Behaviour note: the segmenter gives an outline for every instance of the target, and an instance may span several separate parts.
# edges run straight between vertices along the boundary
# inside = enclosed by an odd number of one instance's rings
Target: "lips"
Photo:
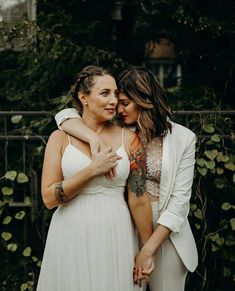
[[[104,110],[108,111],[110,114],[116,113],[115,112],[115,108],[108,108]]]

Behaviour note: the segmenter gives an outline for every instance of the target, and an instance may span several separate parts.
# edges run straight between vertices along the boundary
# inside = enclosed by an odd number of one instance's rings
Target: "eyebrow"
[[[128,101],[131,100],[127,97],[121,98],[119,96],[119,101]]]

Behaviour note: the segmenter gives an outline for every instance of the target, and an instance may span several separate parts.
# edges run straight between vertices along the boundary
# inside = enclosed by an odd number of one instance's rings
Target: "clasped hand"
[[[134,276],[134,281],[140,288],[143,280],[145,280],[147,283],[149,280],[150,275],[154,270],[154,261],[155,257],[154,254],[150,254],[146,249],[142,248],[142,249],[135,259]]]

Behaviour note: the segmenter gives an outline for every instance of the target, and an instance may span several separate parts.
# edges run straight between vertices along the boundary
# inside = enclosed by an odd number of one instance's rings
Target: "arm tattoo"
[[[62,182],[60,182],[56,184],[55,187],[55,195],[56,199],[59,204],[63,204],[69,201],[70,199],[64,192],[63,185],[62,187]]]
[[[146,189],[145,182],[146,184],[146,163],[145,154],[142,146],[138,137],[135,137],[134,146],[131,151],[130,166],[130,172],[128,180],[128,183],[131,191],[135,193],[137,197],[143,196],[144,193]]]

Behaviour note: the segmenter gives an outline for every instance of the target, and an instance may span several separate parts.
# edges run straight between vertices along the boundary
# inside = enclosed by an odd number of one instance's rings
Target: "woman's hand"
[[[147,281],[149,280],[150,273],[151,274],[154,270],[154,265],[155,255],[150,252],[145,248],[143,247],[139,254],[136,256],[135,260],[134,277],[134,281],[139,287],[141,286],[141,282],[143,279]]]
[[[96,134],[94,134],[91,138],[90,136],[89,143],[92,156],[94,156],[100,152],[104,151],[108,148],[111,151],[110,147],[107,146],[100,137]],[[110,179],[114,178],[116,175],[116,171],[115,167],[114,167],[109,170],[109,171],[105,173],[107,178]],[[113,154],[117,156],[117,160],[122,158],[118,156],[113,152]]]
[[[90,137],[89,138],[89,143],[92,156],[93,156],[106,149],[107,147],[107,146],[99,136],[95,133]]]
[[[105,149],[94,155],[92,157],[90,166],[94,173],[94,176],[98,175],[107,174],[111,169],[115,168],[117,164],[117,160],[121,158],[121,157],[116,154],[112,149],[111,147],[106,147]]]

